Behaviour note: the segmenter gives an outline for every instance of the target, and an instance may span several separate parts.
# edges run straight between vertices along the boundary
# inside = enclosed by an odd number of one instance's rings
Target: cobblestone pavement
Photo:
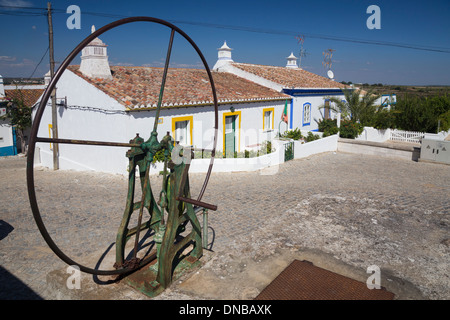
[[[235,173],[213,173],[202,201],[218,204],[218,210],[209,214],[210,240],[214,236],[214,243],[203,268],[183,283],[176,283],[162,294],[158,299],[252,299],[294,258],[305,258],[336,272],[368,278],[367,267],[374,264],[380,267],[386,286],[405,298],[450,299],[449,263],[450,259],[450,166],[342,153],[326,153],[303,159],[290,161],[276,168],[269,168],[259,172]],[[45,224],[58,246],[74,260],[97,268],[101,254],[111,250],[124,208],[127,184],[126,176],[89,172],[57,171],[37,168],[35,175],[37,199]],[[62,298],[49,289],[48,280],[54,270],[65,270],[66,266],[48,247],[36,227],[28,201],[25,170],[26,158],[16,156],[0,159],[0,299],[53,299]],[[196,195],[204,179],[203,174],[191,174],[192,195]],[[119,298],[140,299],[146,298],[126,293]],[[155,189],[159,187],[160,180],[154,178]],[[402,296],[401,286],[408,292]],[[109,298],[106,294],[95,298]]]

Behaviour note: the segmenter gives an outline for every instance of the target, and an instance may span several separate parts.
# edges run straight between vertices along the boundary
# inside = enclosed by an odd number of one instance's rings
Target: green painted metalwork
[[[138,147],[132,147],[126,154],[129,159],[129,175],[128,192],[124,214],[116,237],[116,268],[132,267],[139,265],[140,260],[137,256],[139,239],[139,234],[142,230],[151,229],[154,233],[153,240],[156,246],[156,263],[152,264],[146,272],[148,278],[149,271],[156,274],[148,279],[153,285],[145,285],[145,293],[152,296],[160,290],[167,287],[172,281],[173,271],[182,260],[182,252],[192,244],[194,248],[188,253],[191,262],[195,262],[203,255],[202,240],[202,228],[197,218],[193,205],[187,202],[177,200],[178,196],[182,198],[191,199],[188,174],[189,164],[182,162],[176,166],[172,161],[168,162],[168,153],[173,151],[173,139],[168,133],[159,143],[156,137],[152,132],[150,139],[146,142],[138,135],[129,142],[134,145],[142,145]],[[149,169],[154,156],[160,150],[164,150],[165,155],[165,165],[171,172],[164,176],[159,202],[154,197],[150,182]],[[135,244],[132,259],[125,260],[125,252],[126,242],[135,235]],[[135,202],[134,198],[136,181],[136,169],[138,169],[141,184],[142,196],[140,202]],[[132,229],[128,228],[132,214],[139,210],[138,225]],[[191,227],[191,231],[185,237],[180,237],[181,233],[185,231],[188,223]],[[142,223],[144,208],[150,216],[146,222]],[[185,261],[183,269],[188,269]]]
[[[284,161],[288,161],[294,159],[294,142],[292,141],[285,144],[284,145]]]
[[[29,142],[30,150],[27,163],[27,181],[28,193],[33,216],[44,239],[55,254],[69,265],[76,265],[84,272],[97,275],[113,275],[125,278],[128,283],[150,296],[155,296],[170,285],[173,280],[185,272],[200,265],[199,258],[203,255],[202,238],[202,229],[196,215],[202,209],[204,221],[203,230],[207,233],[207,210],[216,210],[217,206],[203,202],[201,200],[211,173],[216,147],[218,127],[218,102],[212,75],[203,55],[195,43],[179,28],[163,20],[149,17],[130,17],[113,22],[94,32],[80,43],[63,62],[44,93],[34,120]],[[126,24],[141,21],[156,23],[169,27],[171,32],[153,127],[149,138],[146,142],[138,134],[128,143],[104,141],[80,140],[38,137],[37,133],[46,104],[60,77],[77,54],[94,39],[110,29]],[[100,270],[88,267],[74,261],[61,250],[52,239],[43,222],[37,202],[34,184],[34,155],[36,142],[46,143],[91,145],[95,146],[130,147],[126,154],[129,160],[129,171],[128,190],[124,212],[116,237],[116,260],[114,270]],[[211,159],[204,183],[196,200],[191,198],[188,173],[190,164],[185,162],[175,163],[168,160],[170,155],[173,160],[175,155],[182,159],[188,159],[180,155],[184,150],[175,146],[172,137],[168,134],[159,141],[157,137],[157,129],[171,53],[175,32],[188,41],[198,54],[207,72],[214,100],[214,143],[211,151]],[[155,198],[150,181],[150,168],[157,152],[163,150],[165,160],[163,179],[158,202]],[[138,253],[140,246],[140,233],[147,229],[153,237],[155,250],[139,258]],[[135,200],[136,179],[139,179],[141,194],[140,200]],[[127,242],[134,237],[134,249],[127,253]],[[132,216],[137,213],[137,225],[131,228],[129,226]],[[208,240],[207,234],[203,238],[205,248]],[[187,235],[183,235],[188,228],[190,227]]]

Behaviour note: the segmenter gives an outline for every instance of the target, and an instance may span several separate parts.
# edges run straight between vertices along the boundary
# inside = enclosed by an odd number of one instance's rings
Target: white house
[[[118,142],[127,142],[135,137],[137,133],[144,139],[148,139],[153,127],[163,68],[140,67],[109,66],[105,45],[100,39],[94,39],[82,52],[81,66],[70,66],[63,74],[57,84],[56,93],[58,104],[58,138],[65,139],[92,140]],[[277,132],[277,124],[287,103],[291,104],[292,97],[278,90],[274,90],[230,73],[212,72],[219,104],[219,133],[216,150],[220,152],[238,152],[258,148],[266,140],[272,139]],[[197,148],[211,149],[213,145],[214,129],[214,110],[212,90],[206,70],[170,68],[168,72],[158,127],[159,140],[168,132],[183,145],[192,145]],[[127,148],[63,144],[59,144],[59,169],[96,170],[117,173],[126,173],[128,161],[125,155]],[[49,137],[52,133],[51,108],[48,104],[41,120],[38,137]],[[52,144],[38,142],[40,161],[43,166],[52,167]]]
[[[8,156],[17,154],[16,136],[13,128],[9,124],[9,120],[0,120],[0,156]],[[0,117],[6,114],[6,99],[4,87],[3,80],[2,76],[0,74]]]
[[[44,89],[43,85],[4,85],[2,76],[0,74],[0,117],[6,114],[6,108],[8,101],[9,101],[15,98],[23,100],[24,105],[31,108],[43,93]],[[21,146],[22,145],[20,135],[16,134],[16,129],[10,125],[9,119],[5,119],[0,121],[0,156],[12,156],[24,151]],[[24,133],[24,139],[26,144],[30,131],[28,128]]]
[[[213,68],[214,71],[234,74],[241,77],[272,89],[278,92],[286,94],[292,97],[288,110],[288,128],[293,129],[298,128],[304,131],[318,131],[317,121],[326,118],[334,118],[337,116],[329,109],[319,108],[330,103],[326,98],[330,96],[336,96],[344,100],[342,89],[349,87],[340,83],[304,70],[297,65],[297,58],[292,54],[286,58],[287,62],[286,67],[259,65],[233,62],[231,53],[232,49],[225,42],[223,46],[218,49],[218,60]]]

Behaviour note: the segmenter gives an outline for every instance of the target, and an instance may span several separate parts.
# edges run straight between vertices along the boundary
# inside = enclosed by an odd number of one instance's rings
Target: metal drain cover
[[[315,266],[311,262],[295,260],[274,279],[254,300],[393,300],[395,295],[384,288],[378,289],[368,289],[366,283],[361,282]]]

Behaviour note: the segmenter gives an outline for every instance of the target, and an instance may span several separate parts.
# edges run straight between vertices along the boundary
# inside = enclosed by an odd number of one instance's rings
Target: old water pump
[[[207,227],[204,222],[203,231],[196,214],[202,213],[206,222],[208,210],[217,210],[216,206],[201,201],[210,177],[213,164],[217,139],[218,117],[218,108],[216,92],[211,72],[203,55],[195,43],[182,30],[170,23],[156,18],[146,17],[132,17],[113,22],[95,31],[81,42],[62,63],[44,93],[35,117],[30,136],[27,164],[27,182],[29,198],[34,218],[41,233],[47,243],[57,256],[69,265],[78,266],[81,271],[96,275],[113,275],[118,276],[149,296],[155,296],[170,285],[174,278],[198,265],[207,241],[205,234]],[[152,130],[149,137],[146,141],[138,135],[127,143],[37,137],[39,126],[48,100],[60,77],[74,58],[93,40],[108,30],[131,22],[149,22],[167,26],[171,31],[161,86]],[[39,143],[99,145],[114,147],[128,147],[126,154],[129,160],[129,170],[128,191],[124,213],[116,236],[116,260],[112,270],[100,270],[87,267],[73,260],[61,251],[50,236],[43,222],[36,199],[34,179],[34,161],[35,145]],[[157,130],[173,42],[175,33],[179,34],[189,42],[201,59],[208,75],[215,107],[214,138],[210,164],[203,185],[197,198],[192,200],[189,185],[189,160],[194,149],[182,147],[174,142],[169,132],[159,141]],[[157,153],[162,154],[164,158],[164,169],[161,189],[157,200],[150,184],[150,167]],[[143,230],[150,230],[156,250],[142,258],[138,258],[140,235]],[[136,170],[139,174],[141,193],[140,201],[135,201]],[[131,256],[127,260],[126,245],[134,236],[134,245]],[[137,213],[137,226],[130,228],[129,225],[132,215]],[[145,210],[150,217],[147,221],[143,221]],[[185,237],[181,234],[186,230],[190,231]]]

